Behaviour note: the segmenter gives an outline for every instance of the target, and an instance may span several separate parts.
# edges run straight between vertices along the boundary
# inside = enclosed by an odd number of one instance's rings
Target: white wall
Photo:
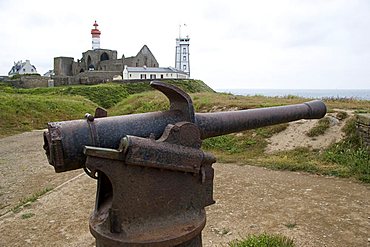
[[[25,64],[23,66],[18,73],[21,74],[32,74],[37,73],[36,69],[31,65],[29,60],[26,60]]]
[[[141,72],[128,72],[126,68],[125,69],[123,72],[123,80],[128,80],[133,79],[131,80],[138,79],[144,79],[140,76],[143,75],[147,76],[146,77],[146,79],[188,79],[188,76],[186,75],[173,72],[165,73],[159,73]],[[155,76],[155,78],[151,78],[151,74],[153,76]]]

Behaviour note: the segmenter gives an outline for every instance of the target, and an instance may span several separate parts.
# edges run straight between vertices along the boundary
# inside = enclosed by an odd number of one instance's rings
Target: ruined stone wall
[[[13,86],[19,88],[28,88],[43,87],[47,87],[48,85],[48,80],[50,79],[49,77],[37,76],[23,76],[18,79],[13,80],[9,80],[6,82],[10,82],[12,85]]]
[[[123,64],[128,66],[129,67],[141,67],[145,66],[150,67],[159,67],[159,65],[157,61],[152,53],[146,45],[144,45],[141,50],[140,50],[136,56],[128,57],[124,59]]]
[[[357,132],[365,145],[370,149],[370,114],[358,114],[357,117],[356,122]]]
[[[109,71],[117,71],[122,72],[123,70],[123,63],[122,59],[118,59],[114,60],[110,60],[102,61],[99,63],[99,67],[98,70]]]
[[[54,86],[61,86],[70,85],[74,85],[79,84],[75,81],[74,76],[53,76],[53,78],[52,78],[54,81]]]
[[[113,50],[103,49],[89,50],[83,53],[82,54],[82,58],[75,61],[70,57],[58,57],[54,58],[54,66],[55,76],[53,77],[55,86],[64,85],[89,84],[94,84],[101,83],[112,80],[114,76],[122,76],[122,72],[125,64],[131,67],[141,67],[145,66],[150,67],[160,67],[154,56],[146,45],[144,45],[137,55],[132,57],[126,58],[123,54],[122,58],[117,59],[117,51]]]
[[[71,76],[72,74],[72,64],[74,63],[74,59],[71,57],[55,57],[54,60],[54,71],[55,75],[60,76]]]
[[[82,67],[85,71],[92,67],[96,70],[99,70],[99,66],[101,61],[104,61],[117,60],[117,51],[113,50],[102,49],[99,49],[95,50],[89,50],[83,53],[83,55],[81,61],[81,65]]]

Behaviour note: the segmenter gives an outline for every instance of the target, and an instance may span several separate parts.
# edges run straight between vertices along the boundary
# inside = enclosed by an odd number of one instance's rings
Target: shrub
[[[336,114],[336,118],[340,120],[343,120],[347,118],[348,117],[348,113],[346,112],[340,111]]]
[[[236,240],[229,243],[229,247],[294,247],[294,241],[291,239],[282,235],[276,234],[272,234],[262,233],[264,234],[256,235],[250,235],[245,238],[246,239],[240,240]]]
[[[323,117],[325,118],[320,119],[317,124],[313,128],[308,131],[306,135],[310,137],[320,136],[320,135],[324,134],[326,130],[330,127],[330,119],[327,117]]]

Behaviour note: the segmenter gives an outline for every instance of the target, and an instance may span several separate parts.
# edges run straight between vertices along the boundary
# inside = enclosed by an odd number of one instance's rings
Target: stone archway
[[[87,58],[87,66],[90,66],[92,60],[90,56],[90,54]]]
[[[103,52],[100,57],[100,61],[110,60],[109,59],[109,55],[105,52]]]

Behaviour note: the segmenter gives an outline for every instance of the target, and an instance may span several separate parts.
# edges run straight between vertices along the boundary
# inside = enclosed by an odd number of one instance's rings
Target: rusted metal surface
[[[157,140],[130,136],[122,138],[119,149],[107,149],[86,146],[85,152],[87,156],[86,167],[90,170],[98,173],[98,181],[97,202],[95,210],[90,220],[90,229],[97,241],[97,246],[175,246],[186,243],[192,244],[183,246],[201,246],[200,235],[206,220],[204,208],[214,203],[213,196],[213,170],[212,165],[215,161],[215,157],[200,150],[200,133],[197,126],[188,122],[181,122],[174,125],[168,125],[162,137]],[[189,131],[193,135],[188,135]]]
[[[255,128],[302,119],[321,118],[326,114],[326,107],[320,100],[295,105],[229,112],[195,114],[191,97],[176,87],[159,82],[151,82],[152,86],[166,95],[170,101],[169,111],[138,114],[126,116],[107,117],[107,112],[103,109],[97,109],[94,116],[86,114],[84,120],[67,121],[48,124],[48,131],[44,133],[44,146],[49,162],[57,172],[61,172],[81,168],[91,177],[97,180],[97,193],[95,209],[90,219],[90,230],[96,239],[96,246],[101,247],[126,246],[161,246],[198,247],[202,246],[201,233],[206,221],[205,207],[214,203],[213,196],[213,181],[214,173],[212,165],[215,161],[214,156],[201,150],[202,139]]]
[[[318,100],[306,102],[306,103],[283,106],[264,108],[235,111],[233,111],[210,113],[202,113],[196,114],[196,123],[201,131],[201,137],[202,139],[241,131],[251,129],[283,123],[289,122],[302,119],[315,119],[322,118],[326,113],[326,107],[324,103]]]

